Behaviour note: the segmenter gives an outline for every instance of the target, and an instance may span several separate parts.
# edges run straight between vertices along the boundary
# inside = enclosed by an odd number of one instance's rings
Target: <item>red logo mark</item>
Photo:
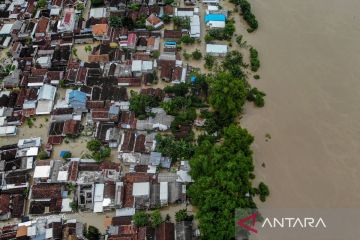
[[[248,230],[249,231],[256,233],[259,232],[254,228],[253,228],[255,225],[258,212],[257,214],[257,212],[249,216],[238,221],[237,222],[238,225]],[[250,225],[246,225],[246,224],[249,220],[250,222],[251,220]]]

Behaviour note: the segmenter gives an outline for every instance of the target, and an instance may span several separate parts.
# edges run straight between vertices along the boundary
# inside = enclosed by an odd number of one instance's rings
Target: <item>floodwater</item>
[[[249,35],[242,29],[245,39],[259,50],[261,65],[259,72],[261,80],[251,80],[251,83],[267,93],[265,108],[256,109],[249,103],[241,122],[255,137],[254,149],[257,175],[257,179],[266,182],[270,187],[271,195],[265,204],[260,204],[261,207],[282,207],[313,208],[322,207],[327,208],[360,207],[360,53],[360,17],[359,13],[360,1],[356,0],[285,0],[252,0],[251,4],[260,24],[259,30]],[[272,138],[267,142],[265,137],[268,132]],[[264,161],[265,167],[261,166]]]

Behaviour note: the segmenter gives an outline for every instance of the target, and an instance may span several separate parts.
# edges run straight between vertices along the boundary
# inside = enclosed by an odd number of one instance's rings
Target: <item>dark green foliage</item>
[[[191,169],[191,175],[195,181],[189,188],[188,194],[191,198],[193,204],[198,208],[197,217],[202,235],[203,239],[213,240],[224,239],[234,239],[235,226],[234,221],[235,208],[255,208],[256,206],[252,199],[245,196],[250,192],[252,188],[249,175],[254,169],[252,158],[252,153],[249,146],[253,142],[253,138],[246,130],[234,125],[230,125],[229,127],[224,129],[224,140],[222,144],[213,144],[212,142],[205,140],[201,142],[194,156],[190,161]]]
[[[192,54],[193,59],[198,60],[200,60],[202,57],[202,52],[201,54],[200,50],[196,49]]]
[[[224,33],[224,39],[229,40],[231,39],[235,31],[235,29],[234,20],[228,20],[225,25],[224,31],[223,35]]]
[[[100,141],[96,139],[92,139],[94,140],[89,140],[91,141],[87,142],[87,149],[93,152],[98,151],[99,151],[102,145]]]
[[[164,88],[164,92],[169,94],[173,94],[178,97],[181,96],[181,97],[185,97],[189,90],[189,85],[185,83],[181,83],[179,84],[175,84],[171,86],[169,85]]]
[[[49,157],[49,156],[47,152],[43,150],[44,151],[39,152],[37,158],[38,156],[38,159],[42,160],[50,158]]]
[[[221,72],[214,76],[210,80],[210,91],[209,102],[213,108],[219,115],[223,122],[224,126],[232,122],[238,115],[241,111],[246,99],[248,92],[246,83],[243,79],[234,77],[229,73],[225,72]]]
[[[159,102],[160,100],[155,96],[145,95],[137,93],[133,91],[131,91],[130,106],[130,110],[134,112],[136,116],[140,119],[144,119],[152,114],[150,113],[151,108],[157,107],[159,106]]]
[[[177,114],[174,120],[171,124],[171,129],[173,133],[174,133],[180,130],[182,126],[191,126],[196,118],[196,112],[195,108],[189,108]]]
[[[38,2],[37,0],[37,4],[36,7],[41,9],[45,7],[47,5],[47,1],[45,0],[39,0]]]
[[[129,9],[133,10],[134,11],[138,11],[140,9],[141,5],[138,3],[132,3],[129,5]]]
[[[111,149],[110,148],[106,146],[107,147],[102,147],[99,151],[95,152],[93,152],[93,157],[97,162],[101,162],[104,158],[110,157],[111,153]]]
[[[191,98],[179,96],[174,98],[169,101],[163,102],[162,101],[161,106],[168,114],[172,115],[176,115],[181,111],[185,110],[191,106],[192,104]]]
[[[146,16],[142,15],[137,19],[137,21],[135,23],[135,27],[138,28],[146,28],[146,23],[145,25],[146,21]]]
[[[208,36],[208,38],[206,34],[205,39],[206,42],[210,42],[215,39],[218,40],[230,40],[232,37],[235,31],[235,27],[234,22],[233,20],[228,20],[225,25],[225,28],[213,28],[209,30]]]
[[[168,15],[164,14],[161,18],[162,20],[165,24],[169,24],[171,21],[171,17]]]
[[[173,21],[175,26],[179,29],[190,29],[190,18],[188,17],[173,17]]]
[[[122,21],[123,26],[126,26],[129,30],[133,30],[135,26],[135,24],[133,20],[129,17],[125,17]]]
[[[63,155],[63,159],[67,159],[72,157],[72,156],[71,152],[67,152]]]
[[[156,147],[156,151],[160,152],[165,156],[169,157],[172,161],[183,160],[187,160],[191,158],[194,152],[194,146],[190,143],[183,140],[177,140],[172,136],[162,136],[158,134],[156,137],[156,141],[157,143]]]
[[[155,228],[160,225],[163,221],[162,217],[159,210],[156,210],[154,211],[150,214],[151,226]]]
[[[175,216],[176,222],[188,221],[192,221],[193,219],[193,215],[188,215],[187,210],[188,209],[183,209],[179,210],[179,211],[175,213]]]
[[[250,50],[250,58],[251,70],[255,72],[259,69],[260,65],[260,62],[258,58],[258,52],[255,48],[251,47]]]
[[[227,53],[223,62],[223,66],[224,70],[229,71],[234,77],[243,78],[245,77],[245,74],[242,68],[244,68],[243,58],[242,54],[238,51],[232,51]]]
[[[248,24],[250,28],[249,27],[248,32],[252,32],[256,30],[258,27],[258,23],[255,16],[252,12],[250,3],[246,0],[231,0],[231,2],[237,5],[239,5],[244,19]]]
[[[224,126],[220,119],[218,114],[215,112],[209,112],[208,110],[205,110],[201,111],[201,116],[204,120],[205,118],[205,123],[203,127],[206,132],[211,135],[220,131]]]
[[[146,226],[149,224],[149,216],[146,212],[142,211],[138,211],[133,215],[133,219],[134,223],[137,227],[141,227]]]
[[[119,28],[123,26],[122,24],[122,20],[121,17],[117,16],[110,16],[109,21],[109,25],[114,28]]]
[[[268,187],[265,183],[261,182],[260,183],[258,187],[259,195],[260,195],[260,199],[262,202],[266,201],[266,196],[267,198],[270,194],[269,188]]]
[[[254,79],[258,80],[259,78],[260,80],[260,76],[258,75],[254,75]]]
[[[209,54],[206,54],[205,57],[205,67],[211,70],[213,67],[215,63],[215,57]]]
[[[181,42],[187,45],[192,44],[195,42],[195,39],[189,36],[189,35],[185,35],[181,37]]]
[[[102,0],[91,0],[91,4],[93,8],[94,7],[103,6],[104,5],[104,1]]]
[[[100,239],[100,235],[101,235],[99,230],[95,227],[90,225],[88,228],[88,229],[85,235],[88,240],[98,240]]]
[[[206,34],[205,37],[205,42],[208,43],[212,42],[214,40],[214,36],[213,38],[210,34]]]
[[[247,98],[248,101],[252,101],[258,107],[263,107],[265,104],[264,96],[265,98],[266,94],[264,92],[260,91],[256,88],[252,88],[249,92]]]
[[[176,1],[174,0],[166,0],[163,2],[167,5],[170,5],[174,3]]]

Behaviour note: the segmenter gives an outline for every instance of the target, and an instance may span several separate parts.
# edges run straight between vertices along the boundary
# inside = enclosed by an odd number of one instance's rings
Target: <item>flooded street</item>
[[[251,80],[251,84],[267,93],[265,107],[257,110],[249,104],[241,122],[255,137],[254,149],[257,175],[257,179],[265,181],[270,187],[271,195],[267,202],[259,206],[266,207],[360,207],[360,106],[358,102],[360,95],[360,46],[357,42],[360,38],[360,17],[358,13],[360,1],[352,0],[337,1],[333,0],[300,1],[290,0],[251,0],[253,10],[259,21],[259,31],[249,35],[242,29],[245,39],[259,50],[261,65],[259,72],[262,80]],[[271,140],[266,141],[265,134],[271,134]],[[266,168],[261,166],[264,161]]]

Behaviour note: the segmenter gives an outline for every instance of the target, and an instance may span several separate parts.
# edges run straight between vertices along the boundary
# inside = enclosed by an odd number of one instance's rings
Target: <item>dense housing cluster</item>
[[[0,4],[0,77],[1,81],[0,102],[0,138],[10,140],[0,147],[0,220],[16,219],[17,223],[0,229],[0,239],[99,239],[101,234],[96,228],[79,219],[78,213],[90,213],[101,217],[107,239],[144,239],[184,240],[198,238],[199,232],[188,207],[192,200],[201,213],[207,210],[206,191],[194,181],[203,180],[198,172],[204,171],[203,177],[210,177],[214,173],[198,162],[204,146],[213,151],[224,136],[224,128],[229,127],[239,114],[246,99],[263,105],[263,93],[250,89],[245,77],[245,64],[239,51],[230,51],[230,44],[223,41],[231,41],[235,31],[234,20],[229,18],[229,12],[218,5],[220,0],[204,0],[201,5],[194,0],[172,1],[74,0],[29,1],[15,0]],[[203,70],[182,59],[182,47],[196,43],[204,49],[196,49],[191,55],[196,62],[204,58],[206,71],[213,70],[220,59],[225,61],[218,66],[216,74],[204,75]],[[244,182],[242,190],[234,189],[235,193],[257,194],[249,179],[253,169],[250,149],[246,155],[246,169],[235,178]],[[241,132],[234,142],[235,148],[248,148],[252,141],[241,142],[238,138],[252,138],[234,126],[227,131]],[[211,235],[209,223],[199,216],[199,226],[205,237]],[[166,211],[165,207],[181,207],[172,220]],[[227,156],[221,147],[224,161],[235,161],[230,154],[242,154],[232,150]],[[217,161],[220,174],[229,172]],[[267,187],[262,186],[262,199],[266,198]],[[233,226],[220,237],[229,235]],[[209,153],[209,162],[216,158]]]

